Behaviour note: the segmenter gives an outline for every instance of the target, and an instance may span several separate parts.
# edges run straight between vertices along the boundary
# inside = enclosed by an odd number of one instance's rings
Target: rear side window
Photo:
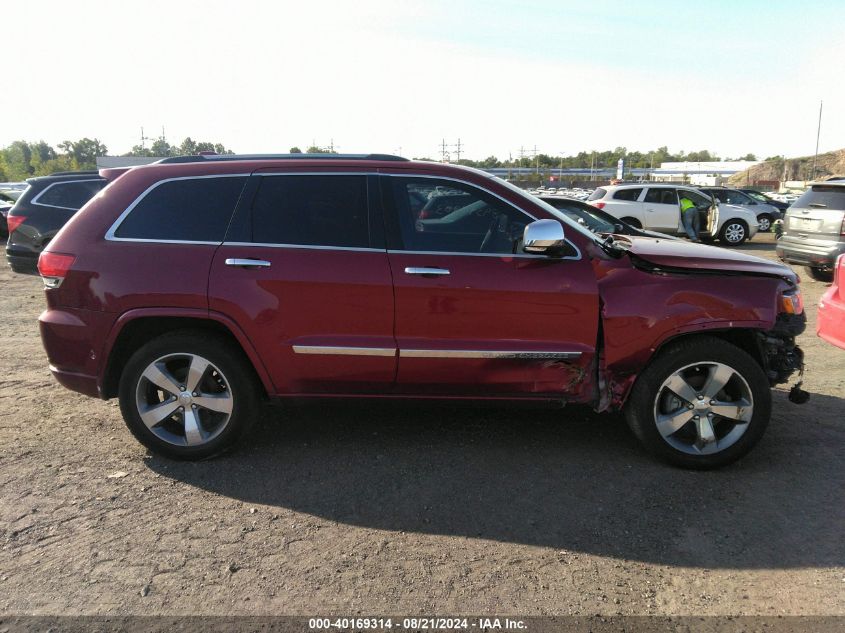
[[[369,232],[366,177],[353,175],[288,175],[284,176],[262,176],[252,207],[252,241],[258,243],[347,247],[369,247]]]
[[[658,204],[667,204],[678,205],[676,190],[669,188],[650,188],[647,192],[643,202]]]
[[[613,195],[613,199],[620,200],[632,201],[636,201],[639,197],[642,191],[642,188],[633,188],[631,189],[625,189],[617,190]]]
[[[603,198],[607,193],[606,189],[602,188],[596,188],[593,192],[588,198],[589,201],[596,200]]]
[[[841,211],[845,210],[845,186],[839,186],[819,185],[813,187],[802,195],[793,203],[792,207],[804,208],[827,209]]]
[[[232,177],[191,178],[164,181],[150,191],[138,201],[114,233],[116,238],[163,241],[222,242],[239,197],[246,181],[246,176]]]
[[[95,179],[96,180],[60,182],[50,185],[33,199],[32,204],[55,207],[72,210],[78,210],[84,205],[105,186],[105,180]]]

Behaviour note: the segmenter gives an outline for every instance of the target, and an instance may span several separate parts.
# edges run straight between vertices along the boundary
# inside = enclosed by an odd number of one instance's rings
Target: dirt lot
[[[815,311],[825,285],[804,278],[803,290],[811,324],[801,342],[807,354],[809,404],[799,408],[777,391],[773,421],[763,442],[743,462],[714,473],[684,472],[652,461],[641,450],[619,417],[601,417],[582,409],[559,410],[427,405],[317,405],[271,409],[251,442],[239,453],[206,463],[182,464],[151,456],[126,432],[116,404],[79,397],[52,382],[38,336],[36,319],[44,304],[39,279],[13,275],[2,265],[0,275],[0,614],[442,614],[845,614],[845,353],[815,338]],[[774,257],[770,236],[745,249],[758,255]]]

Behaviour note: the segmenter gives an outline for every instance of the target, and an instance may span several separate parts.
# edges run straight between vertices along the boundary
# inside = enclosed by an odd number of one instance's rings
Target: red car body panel
[[[559,399],[611,408],[621,406],[636,375],[660,346],[677,334],[739,327],[768,330],[777,316],[778,293],[795,283],[788,268],[720,249],[645,238],[627,240],[631,254],[612,258],[587,236],[569,226],[566,237],[579,253],[570,260],[530,256],[463,255],[363,249],[284,247],[242,243],[181,244],[106,241],[105,232],[137,197],[160,180],[181,177],[280,171],[424,174],[460,180],[483,188],[539,219],[556,218],[540,202],[527,198],[480,172],[453,166],[413,162],[284,160],[204,161],[144,166],[121,173],[64,226],[47,250],[77,257],[60,288],[46,290],[48,307],[40,319],[42,336],[54,374],[62,384],[87,394],[103,396],[109,357],[125,326],[139,318],[177,316],[212,320],[225,326],[240,343],[269,395],[373,395]],[[563,354],[565,358],[531,358],[425,357],[427,350]],[[450,276],[437,278],[405,275],[405,267],[431,266],[449,269]],[[378,349],[376,354],[321,354],[306,350],[325,347]],[[225,265],[228,258],[250,258],[270,261],[270,268],[247,268]],[[638,260],[675,271],[647,271],[635,265]],[[704,273],[715,269],[740,273],[732,278]]]
[[[836,346],[845,349],[845,289],[843,285],[845,281],[845,256],[841,256],[837,259],[832,286],[827,289],[819,303],[817,318],[817,333],[819,337]]]

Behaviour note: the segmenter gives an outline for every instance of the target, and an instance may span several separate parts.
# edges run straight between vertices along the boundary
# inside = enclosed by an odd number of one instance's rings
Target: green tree
[[[292,154],[301,154],[302,150],[297,146],[294,146],[289,149],[289,153]]]
[[[96,158],[107,155],[108,151],[106,146],[97,139],[91,139],[86,137],[76,141],[65,141],[59,144],[59,148],[63,150],[65,154],[71,156],[79,166],[80,169],[91,169],[96,167]]]

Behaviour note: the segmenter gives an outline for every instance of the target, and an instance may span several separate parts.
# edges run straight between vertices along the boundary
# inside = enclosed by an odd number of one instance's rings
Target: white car
[[[679,192],[691,199],[697,206],[701,215],[700,234],[703,238],[717,238],[723,243],[730,246],[738,246],[755,235],[759,228],[756,214],[743,207],[722,203],[692,187],[651,183],[638,183],[598,187],[587,201],[594,206],[635,227],[672,235],[686,235],[681,219],[679,199]]]

